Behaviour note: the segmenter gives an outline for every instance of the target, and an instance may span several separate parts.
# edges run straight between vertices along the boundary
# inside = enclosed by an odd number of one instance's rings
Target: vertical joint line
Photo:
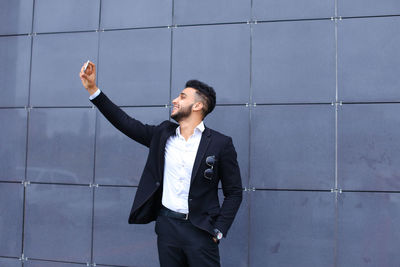
[[[171,21],[171,25],[175,25],[174,10],[174,4],[175,0],[172,0],[172,8],[171,15],[172,13]]]
[[[28,93],[28,107],[30,107],[30,101],[31,89],[32,71],[32,66],[33,48],[33,39],[35,35],[37,34],[33,33],[34,24],[35,10],[35,6],[36,0],[33,0],[32,15],[32,19],[31,32],[29,35],[31,39],[30,56],[30,63],[29,74]]]
[[[248,116],[249,120],[248,127],[249,140],[248,157],[250,159],[251,153],[251,139],[252,130],[251,132],[252,118],[252,111],[251,104],[253,100],[253,84],[251,80],[252,76],[252,58],[253,36],[253,29],[254,25],[250,24],[250,46],[249,50],[250,55],[249,64],[250,64],[249,69],[249,77],[250,80],[249,85],[249,101],[250,105],[248,105],[248,112],[249,112]],[[248,164],[247,179],[247,184],[246,186],[250,187],[250,175],[251,161],[249,160]],[[250,265],[250,238],[247,238],[247,245],[249,249],[248,248],[247,257],[247,265]],[[251,0],[250,3],[250,20],[253,20],[253,0]],[[250,237],[250,230],[248,226],[247,229],[247,236]],[[250,226],[250,216],[248,216],[248,223]],[[250,204],[250,197],[248,194],[248,201]],[[249,208],[249,214],[250,212],[250,206]]]
[[[338,0],[335,0],[334,2],[334,6],[335,12],[334,10],[335,14],[335,17],[338,17]]]
[[[169,97],[167,105],[166,103],[166,109],[171,104],[172,98],[172,70],[173,62],[172,64],[173,58],[173,32],[175,27],[176,29],[176,24],[174,28],[175,21],[174,8],[175,1],[173,0],[172,0],[172,4],[171,9],[172,7],[171,14],[171,27],[167,27],[170,29],[170,39],[171,37],[170,44],[170,72],[169,91]],[[170,116],[171,111],[169,108],[168,113],[168,119],[171,120]]]
[[[248,26],[250,27],[249,31],[250,29],[249,39],[250,37],[249,44],[249,58],[250,56],[249,63],[249,103],[252,103],[253,99],[253,90],[252,85],[253,87],[252,78],[252,55],[253,37],[253,27],[255,27],[251,24]]]
[[[339,100],[338,97],[338,21],[336,18],[334,22],[335,24],[335,101],[337,104]],[[338,189],[338,105],[335,105],[335,188]],[[338,195],[336,192],[335,197],[335,215],[334,230],[335,234],[334,247],[334,252],[333,259],[335,267],[337,266],[337,261],[338,239],[337,237],[338,233]],[[338,0],[335,0],[334,3],[335,13],[335,17],[338,18]]]
[[[335,102],[337,103],[339,102],[338,93],[338,21],[336,20],[334,21],[335,25],[335,76]],[[335,108],[335,188],[338,188],[338,106],[336,103]],[[336,3],[337,0],[335,0]]]
[[[334,266],[337,267],[337,259],[338,241],[338,205],[338,194],[336,191],[335,198],[335,214],[334,231],[335,235],[334,244],[334,256],[333,254],[334,260]]]
[[[24,183],[23,192],[23,205],[22,214],[22,227],[21,240],[22,238],[21,247],[21,253],[22,257],[21,258],[23,262],[24,260],[24,238],[25,230],[24,232],[25,224],[25,220],[26,202],[26,187]]]
[[[36,0],[33,0],[32,7],[32,19],[31,30],[31,34],[33,34],[34,21],[35,9],[35,4]]]
[[[170,29],[170,39],[171,37],[170,44],[170,73],[169,90],[169,99],[167,104],[166,105],[167,108],[170,104],[172,100],[172,80],[173,56],[173,41],[174,33],[173,35],[174,30],[172,26]],[[170,110],[168,110],[168,114],[169,114],[168,118],[170,118]],[[173,14],[173,11],[172,12]]]
[[[96,179],[96,155],[97,149],[96,151],[97,141],[97,135],[98,115],[99,113],[96,109],[92,108],[93,109],[95,113],[94,118],[95,116],[94,131],[94,136],[93,159],[93,166],[92,183],[95,184],[96,182],[95,177]]]
[[[102,0],[100,0],[99,3],[99,14],[98,27],[97,31],[98,31],[102,30],[100,29],[101,23],[101,18],[102,4]]]
[[[253,25],[250,24],[250,34],[249,39],[250,37],[249,48],[249,53],[250,57],[249,62],[249,102],[250,104],[246,104],[246,107],[248,107],[249,117],[248,129],[249,139],[249,144],[252,144],[251,143],[251,133],[252,135],[251,127],[252,113],[251,102],[252,104],[253,98],[253,92],[252,88],[253,84],[251,80],[252,74],[252,56],[253,36]],[[247,176],[248,180],[246,186],[249,186],[250,180],[250,174],[251,162],[249,159]],[[248,158],[250,158],[251,154],[251,146],[249,145],[248,154]]]
[[[29,35],[30,41],[30,54],[29,71],[28,94],[28,102],[26,111],[27,111],[26,131],[25,148],[25,167],[23,183],[24,187],[23,189],[23,193],[22,226],[21,246],[22,264],[24,260],[24,246],[25,224],[26,202],[26,185],[27,179],[28,159],[29,137],[29,127],[30,117],[31,111],[30,113],[31,93],[32,75],[33,41],[34,36],[33,33],[34,26],[35,8],[36,1],[33,0],[32,5],[32,13],[31,30]]]
[[[95,198],[95,190],[91,183],[90,182],[90,187],[92,190],[92,212],[91,217],[92,215],[91,230],[91,240],[90,257],[90,261],[93,262],[94,252],[94,220]],[[94,106],[92,106],[92,110],[93,108],[95,113],[94,135],[93,160],[93,171],[92,180],[93,184],[95,184],[96,170],[96,150],[97,130],[98,118],[98,114],[97,110],[94,109]],[[97,38],[98,45],[97,56],[96,61],[97,59],[97,66],[96,70],[97,72],[96,74],[97,80],[96,82],[98,86],[99,78],[99,68],[100,56],[99,58],[100,50],[100,34],[101,16],[102,4],[102,0],[100,0],[99,3],[99,17],[97,31],[96,29],[97,35],[98,40]]]
[[[90,257],[90,261],[93,262],[93,257],[94,251],[93,246],[94,248],[94,221],[95,203],[95,190],[94,186],[90,186],[90,187],[92,191],[92,212],[91,217],[92,215],[91,230],[91,248]]]

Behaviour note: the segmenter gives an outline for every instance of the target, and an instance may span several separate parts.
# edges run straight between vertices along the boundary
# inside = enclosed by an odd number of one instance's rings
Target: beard
[[[174,114],[172,115],[171,113],[171,118],[175,120],[175,121],[179,123],[181,120],[190,116],[192,109],[192,108],[194,104],[191,104],[191,105],[178,111]]]

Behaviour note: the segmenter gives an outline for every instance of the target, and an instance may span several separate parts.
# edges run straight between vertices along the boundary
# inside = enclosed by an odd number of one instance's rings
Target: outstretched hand
[[[96,67],[94,63],[90,62],[89,62],[87,67],[85,71],[85,67],[86,63],[82,66],[80,73],[80,78],[83,85],[90,94],[92,94],[96,92],[98,88],[97,89],[96,80]]]

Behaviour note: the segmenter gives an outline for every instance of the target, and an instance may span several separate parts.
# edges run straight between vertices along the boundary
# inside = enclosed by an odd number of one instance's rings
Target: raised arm
[[[102,92],[95,97],[91,100],[105,117],[111,123],[119,130],[126,135],[132,139],[148,147],[149,147],[154,131],[156,127],[152,125],[143,124],[143,123],[133,118],[128,115],[120,108],[116,105]],[[83,85],[92,97],[95,93],[97,94],[99,90],[96,84],[96,68],[95,63],[89,62],[86,69],[86,64],[83,65],[80,72],[80,78]]]

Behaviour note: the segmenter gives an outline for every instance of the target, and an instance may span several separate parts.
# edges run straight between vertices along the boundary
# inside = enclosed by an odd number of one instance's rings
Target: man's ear
[[[201,102],[196,102],[193,106],[193,108],[192,106],[193,111],[201,111],[203,108],[203,103]]]

